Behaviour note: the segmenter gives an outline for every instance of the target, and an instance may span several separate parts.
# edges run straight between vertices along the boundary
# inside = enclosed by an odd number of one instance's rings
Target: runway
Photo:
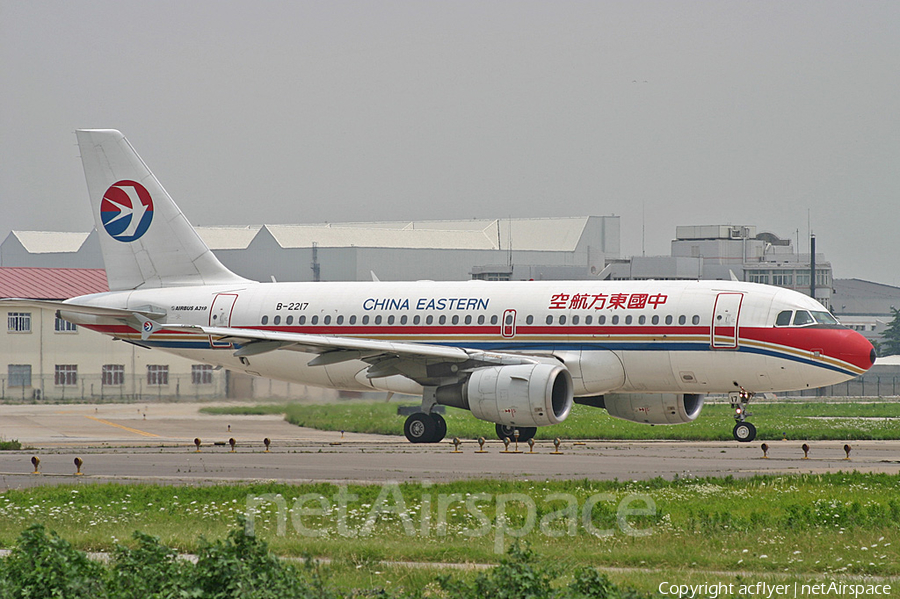
[[[358,483],[440,481],[480,478],[519,479],[601,479],[642,480],[658,477],[750,476],[761,473],[814,473],[852,470],[897,473],[900,468],[900,441],[853,441],[850,461],[845,459],[842,441],[810,442],[809,459],[803,459],[802,440],[769,442],[769,457],[764,459],[759,443],[713,442],[630,442],[592,441],[581,443],[563,441],[558,455],[550,442],[538,442],[532,451],[522,443],[518,453],[506,452],[500,441],[490,441],[482,454],[474,441],[464,441],[458,454],[449,440],[436,445],[412,445],[401,437],[317,431],[292,426],[277,416],[212,416],[198,413],[203,404],[120,405],[42,405],[0,406],[0,438],[20,440],[28,450],[0,452],[0,490],[48,484],[82,484],[92,482],[152,482],[162,484],[213,484],[260,481]],[[32,456],[40,457],[39,474],[33,474]],[[82,476],[76,475],[75,457],[83,459]],[[266,453],[263,438],[271,439],[270,451]],[[202,441],[199,453],[194,444],[195,437]],[[227,443],[235,438],[235,452]]]

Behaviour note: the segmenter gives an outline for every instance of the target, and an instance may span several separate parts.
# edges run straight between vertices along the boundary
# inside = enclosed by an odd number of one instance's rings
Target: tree
[[[893,319],[884,332],[882,336],[883,340],[880,344],[879,350],[879,355],[900,355],[900,310],[891,307]]]

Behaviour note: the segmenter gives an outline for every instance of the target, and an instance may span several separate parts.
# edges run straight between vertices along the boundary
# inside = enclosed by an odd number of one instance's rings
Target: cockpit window
[[[791,322],[792,311],[783,311],[779,313],[776,319],[776,326],[789,326]]]
[[[816,323],[815,321],[808,311],[800,310],[795,313],[793,324],[795,326],[803,326]]]
[[[812,311],[811,313],[813,317],[818,324],[831,325],[840,325],[839,321],[832,315],[826,311]]]

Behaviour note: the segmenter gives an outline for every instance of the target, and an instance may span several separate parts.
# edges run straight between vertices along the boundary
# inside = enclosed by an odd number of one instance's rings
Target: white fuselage
[[[863,373],[870,365],[870,345],[859,334],[839,326],[775,326],[777,315],[785,311],[822,311],[822,306],[807,296],[782,288],[726,281],[552,281],[496,282],[469,281],[465,282],[270,283],[167,288],[116,292],[74,298],[71,303],[144,311],[150,307],[163,315],[160,325],[199,325],[420,343],[508,353],[542,354],[558,358],[572,374],[575,396],[636,392],[715,393],[733,391],[740,387],[753,392],[785,391],[833,385]],[[367,378],[365,360],[348,360],[326,365],[308,366],[316,354],[293,351],[271,351],[245,357],[234,356],[236,347],[190,330],[164,329],[148,337],[121,320],[63,312],[61,316],[114,337],[250,374],[344,390],[382,390],[419,395],[423,387],[403,375]]]

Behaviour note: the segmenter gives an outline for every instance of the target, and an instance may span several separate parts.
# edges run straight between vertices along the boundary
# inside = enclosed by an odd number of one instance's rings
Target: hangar
[[[249,279],[288,281],[405,280],[640,279],[737,279],[778,285],[809,293],[812,255],[798,251],[790,240],[745,225],[678,226],[670,256],[620,257],[619,216],[586,216],[550,218],[473,219],[469,220],[197,227],[198,232],[226,267]],[[201,397],[299,396],[322,392],[265,380],[243,378],[227,373],[195,373],[199,366],[85,333],[57,329],[60,325],[53,313],[30,312],[31,335],[18,335],[22,311],[9,310],[6,336],[17,334],[14,353],[11,336],[5,341],[0,374],[1,396],[36,397],[119,394],[132,396]],[[12,231],[0,245],[0,271],[8,278],[10,273],[65,268],[78,277],[89,277],[98,292],[106,288],[97,281],[103,266],[96,230],[88,233]],[[830,264],[821,253],[815,255],[816,298],[835,312],[845,323],[875,341],[891,318],[890,307],[900,306],[900,288],[862,281],[834,279]],[[80,293],[65,294],[45,281],[25,295],[10,287],[0,288],[0,296],[63,299]],[[77,384],[57,373],[57,366],[71,366],[62,355],[79,355]],[[105,378],[104,372],[113,367],[118,374]],[[166,378],[152,373],[165,366]],[[29,376],[32,385],[21,384]],[[59,281],[60,272],[49,276]]]

